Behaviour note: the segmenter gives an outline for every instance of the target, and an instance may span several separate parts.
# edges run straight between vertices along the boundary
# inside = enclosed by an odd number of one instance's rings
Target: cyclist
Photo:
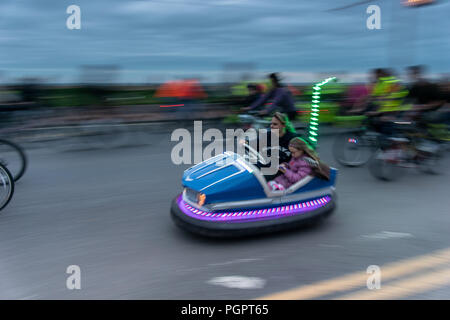
[[[374,83],[366,105],[365,114],[368,118],[369,125],[377,132],[381,133],[380,142],[383,146],[389,146],[388,137],[393,137],[395,130],[394,121],[398,119],[405,110],[409,110],[410,106],[404,104],[405,97],[408,95],[408,91],[393,74],[392,70],[378,68],[373,71],[374,79]],[[403,139],[397,139],[395,152],[390,152],[387,156],[394,158],[404,158],[405,148]]]
[[[386,69],[374,69],[375,82],[373,86],[366,106],[365,113],[368,116],[370,125],[377,131],[390,136],[393,132],[393,128],[392,121],[398,118],[402,111],[410,110],[410,106],[403,104],[404,98],[408,95],[408,91],[406,89],[395,76],[393,76],[391,71]]]
[[[287,114],[290,121],[295,120],[297,114],[293,97],[291,91],[281,83],[280,77],[277,73],[273,73],[268,76],[271,82],[271,88],[268,93],[267,93],[261,97],[244,110],[248,111],[256,109],[264,105],[270,100],[272,101],[270,105],[259,113],[261,116],[268,115],[275,109],[280,108],[283,112]]]
[[[435,112],[445,104],[445,99],[441,93],[438,86],[435,84],[430,82],[424,78],[424,66],[412,66],[408,68],[408,75],[412,81],[412,85],[409,91],[408,100],[413,104],[413,108],[409,114],[412,119],[418,120],[420,125],[426,125],[427,122],[439,122],[440,118],[440,113]]]
[[[261,84],[251,83],[247,85],[248,93],[243,102],[243,105],[247,106],[251,105],[257,101],[263,96],[264,90],[263,85]]]
[[[441,97],[444,103],[444,105],[437,111],[440,115],[440,120],[448,126],[450,125],[450,81],[446,79],[445,79],[441,82],[440,87]]]
[[[369,94],[369,87],[364,84],[355,84],[348,87],[347,91],[345,93],[345,97],[342,103],[341,103],[339,111],[341,115],[352,115],[356,113],[360,113],[362,109],[363,110]]]

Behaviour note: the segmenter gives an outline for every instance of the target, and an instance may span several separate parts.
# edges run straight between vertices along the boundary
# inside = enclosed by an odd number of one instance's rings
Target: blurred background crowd
[[[446,15],[447,1],[400,0],[396,1],[349,1],[337,6],[333,0],[316,3],[285,0],[280,4],[270,1],[236,0],[228,1],[119,1],[77,2],[81,13],[80,30],[66,29],[67,5],[45,0],[38,3],[27,1],[3,1],[0,6],[3,23],[0,27],[0,127],[44,127],[106,119],[124,122],[142,122],[214,119],[224,119],[226,123],[236,123],[238,114],[270,90],[269,73],[280,72],[282,84],[292,94],[298,121],[307,121],[314,83],[335,75],[340,81],[329,85],[322,94],[321,123],[336,123],[336,117],[368,113],[372,101],[391,100],[380,104],[401,104],[403,109],[415,105],[415,111],[444,111],[449,92],[449,70],[447,54],[449,46]],[[371,30],[366,26],[372,14],[366,10],[371,5],[379,6],[380,29]],[[428,67],[408,68],[421,63]]]
[[[246,109],[270,90],[272,85],[268,77],[245,73],[235,75],[235,82],[213,83],[205,83],[198,79],[177,79],[164,82],[141,85],[109,84],[107,80],[110,75],[117,72],[118,67],[85,67],[83,71],[92,79],[104,79],[104,83],[96,82],[73,85],[59,85],[46,83],[38,78],[19,79],[17,83],[0,86],[0,110],[2,127],[37,126],[41,127],[75,123],[89,119],[119,119],[128,123],[139,122],[214,119],[232,123],[238,121],[237,114],[246,113]],[[450,89],[450,78],[430,79],[425,66],[411,66],[404,70],[382,69],[374,69],[367,73],[367,82],[350,82],[341,81],[327,85],[322,92],[321,101],[321,123],[334,124],[343,116],[362,115],[370,111],[370,102],[376,100],[387,108],[413,111],[422,116],[430,112],[442,112],[441,121],[448,121]],[[282,85],[288,90],[294,101],[297,114],[296,120],[307,122],[311,104],[314,83],[290,83],[284,80]],[[316,82],[323,80],[319,74]]]

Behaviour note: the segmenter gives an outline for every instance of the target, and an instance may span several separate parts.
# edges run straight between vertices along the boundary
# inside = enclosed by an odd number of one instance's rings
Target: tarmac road
[[[368,298],[409,299],[450,299],[450,237],[449,156],[445,160],[443,172],[439,175],[427,175],[408,168],[399,181],[385,183],[374,179],[365,168],[343,168],[335,164],[331,154],[332,137],[322,137],[320,153],[323,159],[340,169],[337,188],[338,206],[334,214],[321,225],[292,232],[239,240],[215,241],[193,236],[179,229],[172,223],[169,213],[171,200],[181,191],[180,178],[187,165],[176,166],[171,163],[170,152],[173,145],[168,134],[154,134],[149,145],[103,150],[81,150],[69,152],[56,152],[54,148],[29,150],[29,169],[17,185],[13,200],[0,214],[0,299],[251,299],[260,297],[293,299]],[[381,290],[370,290],[366,288],[367,269],[371,264],[381,267]],[[81,269],[81,290],[67,290],[67,267],[75,264]]]

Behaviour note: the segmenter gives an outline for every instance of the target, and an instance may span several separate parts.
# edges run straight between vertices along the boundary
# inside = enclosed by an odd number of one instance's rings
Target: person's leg
[[[272,191],[279,190],[283,190],[285,189],[284,186],[274,181],[270,181],[269,180],[268,185],[271,189]]]
[[[279,171],[277,173],[273,175],[265,176],[266,181],[274,180],[276,178],[281,175],[283,174]]]

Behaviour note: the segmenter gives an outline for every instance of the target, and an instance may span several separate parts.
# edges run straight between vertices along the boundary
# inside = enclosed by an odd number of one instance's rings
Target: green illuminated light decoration
[[[318,135],[319,115],[320,111],[321,91],[321,87],[325,85],[331,81],[337,81],[337,77],[331,77],[326,79],[321,82],[314,85],[313,88],[314,91],[312,97],[311,109],[309,125],[308,130],[308,135],[307,139],[311,146],[316,150],[318,139]]]

